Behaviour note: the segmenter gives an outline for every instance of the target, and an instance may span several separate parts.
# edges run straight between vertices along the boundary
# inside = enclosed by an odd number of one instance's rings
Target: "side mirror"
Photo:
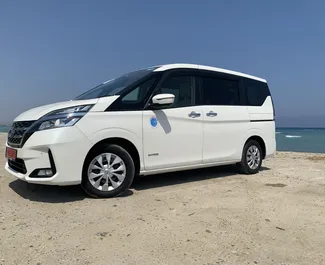
[[[159,94],[155,95],[152,99],[152,105],[157,106],[168,106],[174,103],[175,97],[173,94],[169,94],[165,93],[167,94]]]

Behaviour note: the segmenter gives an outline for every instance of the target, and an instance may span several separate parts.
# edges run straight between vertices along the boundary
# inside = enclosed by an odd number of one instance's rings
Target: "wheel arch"
[[[262,159],[265,159],[266,155],[266,146],[265,142],[261,136],[259,135],[253,135],[251,136],[246,140],[244,145],[242,146],[245,146],[247,142],[251,141],[249,140],[254,140],[258,142],[262,150]]]
[[[133,160],[135,167],[135,171],[137,176],[140,172],[141,164],[140,155],[138,150],[136,146],[131,141],[121,137],[109,137],[111,138],[106,138],[99,141],[95,144],[92,147],[88,152],[85,158],[83,166],[83,170],[86,165],[86,161],[92,156],[94,152],[106,145],[110,145],[114,144],[119,146],[123,148],[129,153]]]

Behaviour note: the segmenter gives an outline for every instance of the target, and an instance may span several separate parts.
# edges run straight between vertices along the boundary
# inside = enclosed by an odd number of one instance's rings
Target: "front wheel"
[[[82,187],[86,193],[93,197],[109,198],[114,197],[126,191],[131,185],[133,181],[135,173],[135,168],[133,160],[129,153],[123,148],[117,145],[107,145],[92,152],[85,162],[82,178]]]
[[[245,145],[243,149],[242,158],[241,162],[238,164],[240,172],[246,174],[255,174],[260,170],[262,163],[262,151],[260,146],[258,142],[254,140],[249,140]]]

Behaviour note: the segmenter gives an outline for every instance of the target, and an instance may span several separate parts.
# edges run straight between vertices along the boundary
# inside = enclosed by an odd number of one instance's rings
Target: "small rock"
[[[265,185],[265,186],[276,187],[282,188],[288,185],[280,183],[278,183],[272,184],[268,183],[266,184]]]
[[[256,261],[254,261],[254,264],[258,264],[258,262]]]
[[[270,222],[270,219],[265,219],[266,222]]]
[[[211,231],[207,229],[208,230],[204,230],[206,231],[204,232],[211,233]]]
[[[127,234],[127,238],[128,237],[132,234]]]
[[[191,213],[187,216],[191,216],[195,214],[195,212]]]
[[[277,227],[275,228],[283,231],[285,231],[285,229],[280,227]]]
[[[111,207],[117,207],[117,205],[115,204]]]
[[[189,238],[188,240],[187,238],[187,242],[190,242]]]
[[[275,237],[272,237],[273,240],[275,240]]]
[[[107,236],[108,232],[98,232],[96,235],[98,236],[105,237]]]
[[[32,245],[28,246],[32,248],[34,246]]]

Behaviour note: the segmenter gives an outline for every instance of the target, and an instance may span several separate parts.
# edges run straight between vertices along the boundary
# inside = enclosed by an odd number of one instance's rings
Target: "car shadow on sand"
[[[184,184],[190,182],[195,182],[219,178],[229,177],[238,175],[236,167],[231,165],[232,166],[222,166],[191,170],[181,171],[177,172],[160,174],[148,176],[142,176],[137,178],[132,185],[131,188],[134,188],[136,190],[144,190],[148,189],[174,185],[179,185]],[[260,171],[270,170],[269,168],[265,167],[261,167]]]
[[[184,184],[190,182],[194,182],[237,175],[234,166],[222,166],[220,167],[216,167],[201,169],[183,171],[154,175],[146,177],[137,177],[130,188],[138,191],[167,186]],[[8,185],[15,192],[23,198],[27,200],[48,203],[63,203],[81,201],[89,197],[82,189],[80,185],[72,186],[56,186],[32,184],[19,180],[15,180]],[[117,197],[128,197],[134,194],[131,189],[125,192]],[[270,170],[270,169],[262,166],[261,171]]]
[[[90,196],[86,194],[83,190],[80,185],[68,186],[58,186],[44,185],[32,184],[19,180],[15,180],[9,184],[9,187],[15,192],[23,198],[27,200],[39,202],[50,203],[65,203],[72,202],[81,201],[85,199],[90,198]],[[121,197],[127,197],[133,194],[132,190],[128,190],[117,197],[123,198]]]
[[[32,184],[19,180],[15,180],[8,185],[12,190],[25,199],[32,201],[42,202],[49,203],[62,203],[78,201],[84,200],[87,196],[83,191],[80,186],[76,185],[77,186],[58,186],[42,185]]]

